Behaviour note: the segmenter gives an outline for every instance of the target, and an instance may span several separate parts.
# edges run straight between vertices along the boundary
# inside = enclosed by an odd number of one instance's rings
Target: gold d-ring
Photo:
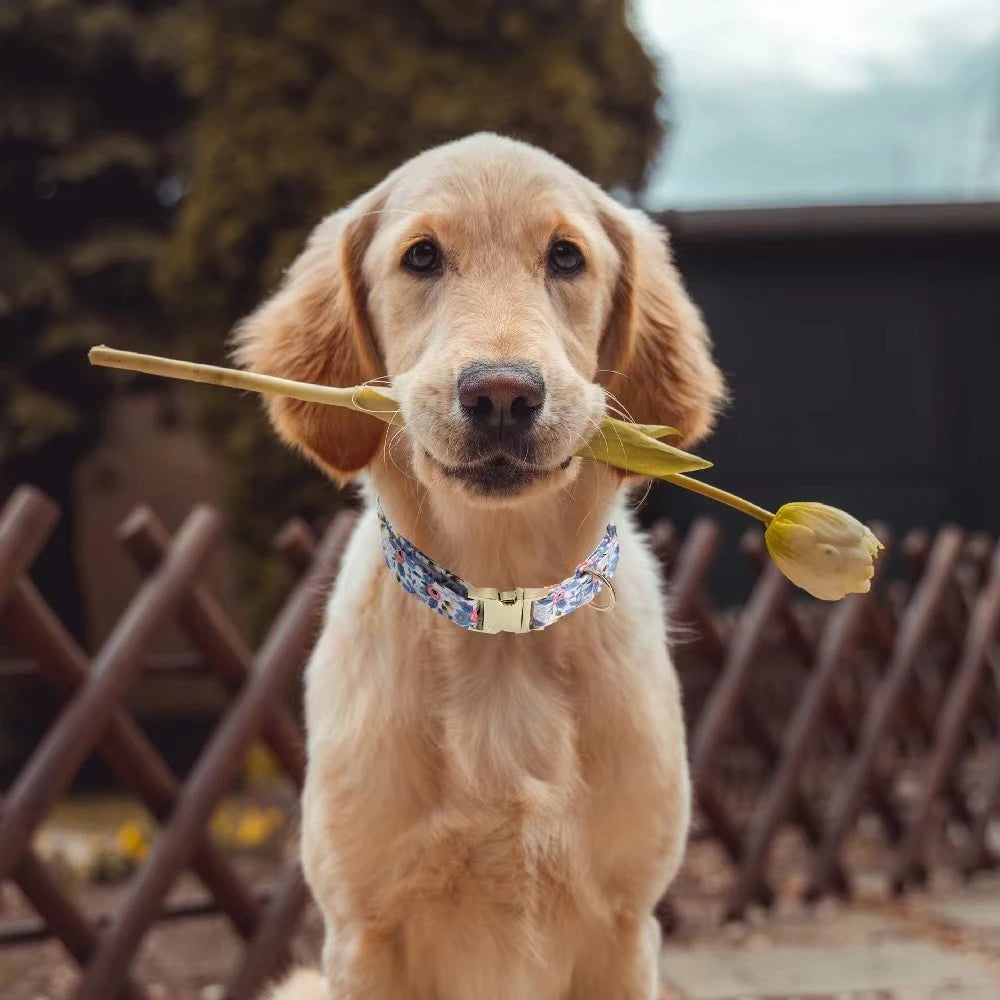
[[[593,610],[603,613],[611,611],[614,607],[616,603],[616,593],[610,579],[602,573],[591,568],[584,568],[583,572],[591,575],[599,580],[606,589],[610,592],[611,600],[608,605],[601,607],[596,606],[590,601],[590,606]]]

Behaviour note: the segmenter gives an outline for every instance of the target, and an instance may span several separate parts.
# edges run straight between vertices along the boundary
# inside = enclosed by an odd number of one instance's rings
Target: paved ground
[[[1000,1000],[1000,882],[1000,878],[910,901],[902,905],[874,902],[836,908],[825,902],[816,910],[796,909],[781,916],[723,928],[690,930],[668,940],[662,964],[669,1000]],[[148,985],[151,1000],[217,1000],[226,976],[239,958],[239,947],[221,917],[159,926],[147,941],[136,967],[139,978]],[[0,952],[0,996],[5,1000],[65,1000],[71,995],[77,972],[57,944],[49,943]],[[311,912],[295,949],[298,962],[315,963],[320,937],[316,915]]]
[[[1000,1000],[1000,878],[989,878],[965,887],[910,899],[905,906],[881,901],[857,904],[849,909],[826,906],[812,912],[804,910],[758,924],[734,926],[711,935],[698,935],[689,940],[667,942],[661,970],[679,1000],[897,1000]]]

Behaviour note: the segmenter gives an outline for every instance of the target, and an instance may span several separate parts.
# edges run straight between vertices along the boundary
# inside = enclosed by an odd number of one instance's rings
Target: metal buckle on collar
[[[518,633],[525,633],[531,630],[533,602],[548,595],[549,588],[518,588],[508,591],[500,591],[494,588],[468,587],[468,597],[480,601],[482,610],[479,631],[489,634],[496,634],[501,632]]]

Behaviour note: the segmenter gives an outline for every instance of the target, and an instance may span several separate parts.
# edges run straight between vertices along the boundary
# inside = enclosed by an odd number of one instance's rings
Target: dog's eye
[[[424,239],[411,246],[405,253],[402,262],[405,268],[415,274],[426,275],[439,271],[442,263],[442,257],[440,249],[434,241]]]
[[[582,253],[576,245],[566,240],[558,240],[551,246],[548,257],[548,270],[552,276],[566,276],[574,274],[582,268],[584,263],[584,258]]]

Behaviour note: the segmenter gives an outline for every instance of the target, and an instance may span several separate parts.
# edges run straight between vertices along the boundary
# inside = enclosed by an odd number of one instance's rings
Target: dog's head
[[[689,299],[671,261],[665,234],[640,211],[624,208],[563,162],[525,143],[479,134],[429,151],[403,165],[373,190],[319,224],[277,293],[239,326],[236,337],[238,361],[256,371],[314,383],[348,386],[388,375],[403,412],[410,467],[425,484],[445,483],[472,499],[496,501],[566,485],[578,472],[574,453],[595,433],[606,408],[642,423],[672,424],[688,446],[709,431],[724,390],[699,313]],[[381,449],[385,426],[367,415],[276,397],[268,403],[277,431],[340,481],[364,469]]]

